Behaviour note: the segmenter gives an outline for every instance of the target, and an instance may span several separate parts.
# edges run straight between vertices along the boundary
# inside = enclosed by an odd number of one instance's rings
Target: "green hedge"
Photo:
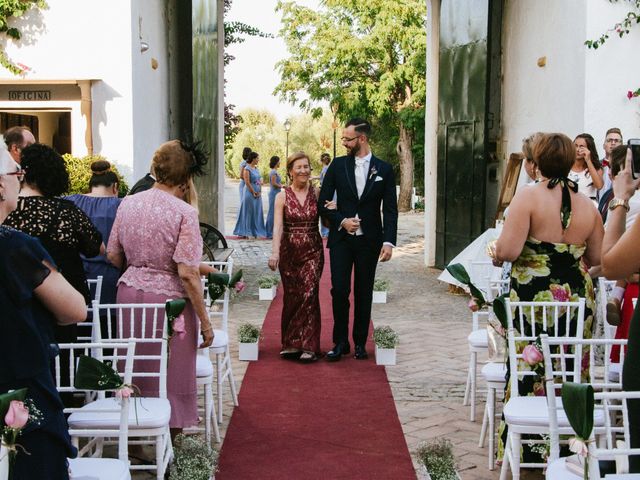
[[[91,165],[94,161],[107,159],[99,155],[89,155],[82,157],[75,157],[70,154],[64,154],[63,156],[70,179],[70,189],[68,194],[81,194],[88,193],[89,189],[89,182],[91,178]],[[119,196],[122,197],[126,195],[129,190],[127,183],[115,166],[112,164],[112,169],[119,178]]]

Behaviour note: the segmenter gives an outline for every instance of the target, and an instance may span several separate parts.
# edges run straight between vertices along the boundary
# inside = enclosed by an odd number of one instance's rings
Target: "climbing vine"
[[[610,35],[616,35],[621,38],[629,34],[631,28],[639,24],[640,24],[640,0],[624,0],[630,4],[632,9],[628,11],[622,20],[606,31],[598,38],[594,40],[586,40],[585,45],[589,48],[596,50],[608,40]],[[635,90],[629,90],[626,95],[628,99],[640,96],[640,88],[636,88]],[[609,0],[610,4],[621,0]]]
[[[27,11],[33,7],[41,9],[47,8],[47,4],[45,0],[0,0],[0,33],[13,40],[19,40],[22,35],[20,30],[14,26],[9,26],[10,19],[20,17]],[[24,73],[25,69],[24,67],[12,61],[7,55],[4,49],[4,41],[0,46],[0,64],[8,70],[17,75]]]

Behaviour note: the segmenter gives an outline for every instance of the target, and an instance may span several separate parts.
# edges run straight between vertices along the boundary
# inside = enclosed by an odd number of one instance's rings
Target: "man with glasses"
[[[365,119],[355,118],[346,123],[341,140],[347,151],[346,156],[336,158],[329,166],[324,177],[318,203],[321,215],[331,222],[327,245],[330,250],[332,288],[331,292],[334,322],[333,334],[334,348],[326,354],[329,361],[339,361],[342,355],[350,353],[349,334],[349,315],[352,272],[354,285],[354,323],[352,336],[354,343],[356,360],[369,358],[365,348],[369,329],[374,280],[377,262],[390,260],[396,242],[398,213],[394,172],[391,165],[379,159],[372,154],[369,144],[371,126]],[[337,209],[327,209],[326,205],[334,198],[337,194]]]
[[[21,153],[23,149],[32,144],[36,143],[36,139],[28,127],[24,126],[16,126],[8,129],[4,132],[3,137],[9,152],[14,161],[21,164]]]
[[[604,170],[603,174],[604,184],[602,188],[599,192],[600,196],[603,192],[607,192],[612,186],[612,182],[610,174],[611,153],[616,147],[622,144],[623,138],[620,129],[616,127],[608,129],[605,135],[605,140],[603,146],[605,153],[605,158],[601,160]]]

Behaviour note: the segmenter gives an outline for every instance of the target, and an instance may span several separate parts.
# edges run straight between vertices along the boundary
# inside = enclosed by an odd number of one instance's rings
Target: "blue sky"
[[[233,0],[232,7],[228,15],[229,20],[241,21],[259,28],[263,31],[273,34],[277,38],[248,38],[244,43],[230,46],[228,52],[237,58],[225,69],[227,103],[236,105],[236,113],[246,107],[265,108],[274,113],[281,122],[289,116],[300,113],[297,108],[285,103],[280,103],[272,93],[279,81],[279,77],[275,67],[276,62],[286,57],[287,51],[283,41],[277,37],[281,19],[280,14],[275,12],[276,0]],[[302,4],[316,9],[320,0],[297,0],[297,4]]]

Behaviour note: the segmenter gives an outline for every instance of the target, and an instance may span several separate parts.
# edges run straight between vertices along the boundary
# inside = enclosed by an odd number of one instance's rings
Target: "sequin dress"
[[[301,205],[291,187],[284,187],[285,199],[283,215],[283,230],[280,248],[280,259],[279,268],[284,289],[284,302],[281,323],[283,349],[297,349],[320,354],[320,342],[321,322],[319,296],[319,284],[324,264],[323,244],[319,233],[317,200],[312,188],[310,187],[303,205]]]

